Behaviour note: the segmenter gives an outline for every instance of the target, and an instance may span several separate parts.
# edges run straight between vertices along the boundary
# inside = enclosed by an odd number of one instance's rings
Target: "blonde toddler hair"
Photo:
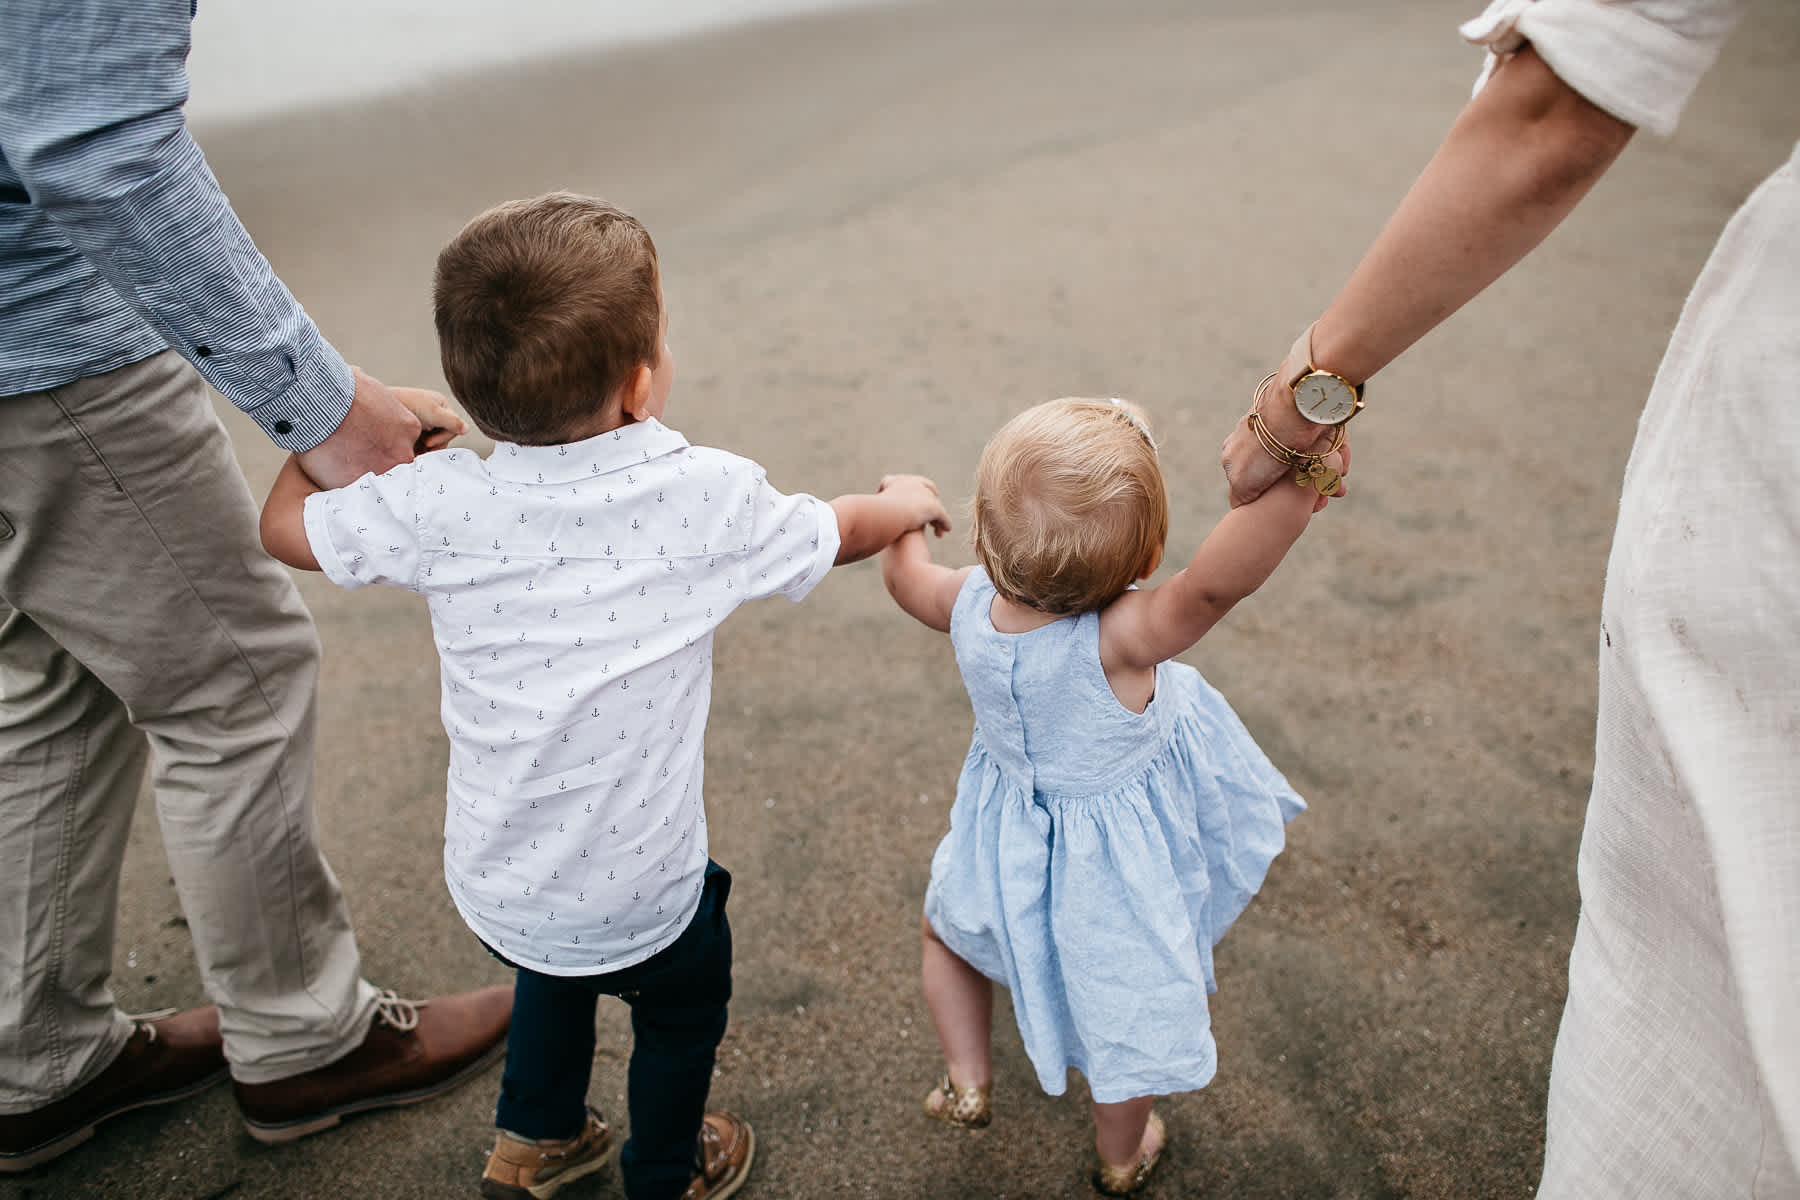
[[[1065,398],[1036,405],[1012,418],[988,443],[979,462],[971,525],[973,548],[999,595],[1042,612],[1063,615],[1099,610],[1155,568],[1168,533],[1168,503],[1155,448],[1141,410],[1120,400]]]

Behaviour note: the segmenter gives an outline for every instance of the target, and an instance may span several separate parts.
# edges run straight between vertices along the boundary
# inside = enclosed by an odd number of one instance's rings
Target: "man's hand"
[[[395,465],[413,460],[422,434],[421,421],[393,390],[357,368],[352,367],[355,390],[350,408],[339,428],[317,446],[296,456],[304,473],[324,489],[344,486],[369,473],[381,474]]]

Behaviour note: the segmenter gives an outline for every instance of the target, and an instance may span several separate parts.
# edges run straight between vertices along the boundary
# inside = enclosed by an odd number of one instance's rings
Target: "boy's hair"
[[[443,371],[451,389],[480,429],[493,438],[524,444],[553,444],[586,435],[594,419],[641,365],[655,366],[661,352],[661,296],[657,255],[651,236],[635,218],[596,198],[560,192],[502,204],[475,217],[439,254],[434,283],[434,307]]]
[[[1011,601],[1048,613],[1063,615],[1098,610],[1120,595],[1155,565],[1168,533],[1168,503],[1154,445],[1140,409],[1120,401],[1071,398],[1038,404],[1011,419],[988,443],[979,462],[971,526],[973,547],[997,592]]]

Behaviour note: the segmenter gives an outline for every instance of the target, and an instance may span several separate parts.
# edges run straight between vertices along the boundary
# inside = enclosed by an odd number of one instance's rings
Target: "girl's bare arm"
[[[1229,510],[1183,570],[1155,588],[1128,592],[1103,611],[1100,628],[1101,658],[1108,670],[1149,668],[1190,648],[1241,599],[1256,590],[1272,573],[1308,525],[1314,512],[1322,507],[1318,493],[1308,486],[1295,486],[1290,468],[1283,479],[1252,502]]]
[[[898,538],[883,551],[881,563],[883,580],[889,592],[902,609],[930,628],[947,633],[956,599],[971,568],[952,569],[932,562],[928,545],[922,530],[915,529]]]

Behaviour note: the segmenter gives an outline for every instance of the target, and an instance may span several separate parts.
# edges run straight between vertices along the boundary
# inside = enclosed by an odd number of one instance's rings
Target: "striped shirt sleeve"
[[[349,407],[354,388],[348,367],[274,273],[231,208],[183,121],[192,0],[7,0],[0,8],[0,148],[31,198],[123,298],[214,386],[287,450],[308,450],[334,431]]]

